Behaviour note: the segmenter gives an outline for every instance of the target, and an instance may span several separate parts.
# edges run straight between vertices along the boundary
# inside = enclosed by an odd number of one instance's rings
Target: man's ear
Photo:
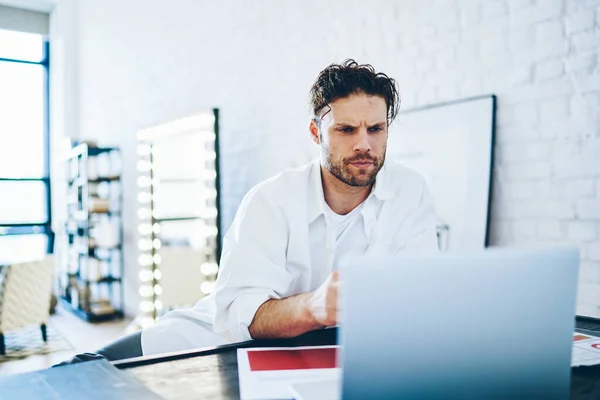
[[[316,144],[320,144],[319,129],[317,123],[314,118],[310,120],[309,131],[311,138]]]

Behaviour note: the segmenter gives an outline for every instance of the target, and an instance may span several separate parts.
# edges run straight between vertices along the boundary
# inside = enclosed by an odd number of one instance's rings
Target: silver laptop
[[[404,255],[391,258],[371,257],[353,260],[342,271],[342,324],[340,331],[342,382],[325,382],[303,383],[291,388],[297,399],[326,398],[371,399],[568,399],[579,258],[578,251],[573,249],[517,250],[498,249],[474,253],[445,253],[437,255]]]

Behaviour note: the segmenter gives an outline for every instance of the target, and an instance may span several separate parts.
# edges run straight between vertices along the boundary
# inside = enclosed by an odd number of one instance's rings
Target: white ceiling
[[[48,13],[52,11],[55,5],[58,0],[0,0],[0,5],[4,5],[13,7],[35,11]]]

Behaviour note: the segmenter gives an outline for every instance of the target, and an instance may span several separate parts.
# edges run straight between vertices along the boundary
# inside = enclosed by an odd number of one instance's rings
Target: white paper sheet
[[[312,349],[335,348],[339,348],[339,346],[307,346],[309,347],[279,348],[261,348],[239,349],[237,351],[239,380],[240,388],[240,396],[242,400],[271,399],[292,399],[289,389],[289,385],[293,383],[298,382],[321,380],[333,380],[340,379],[340,368],[310,369],[296,370],[298,369],[262,371],[251,371],[248,352],[253,351],[292,350]]]
[[[341,383],[338,378],[337,380],[314,381],[308,382],[300,382],[294,383],[289,386],[289,390],[294,400],[339,400],[341,397]]]
[[[593,336],[579,333],[574,333],[572,357],[571,363],[572,367],[581,366],[587,366],[600,364],[600,337]]]

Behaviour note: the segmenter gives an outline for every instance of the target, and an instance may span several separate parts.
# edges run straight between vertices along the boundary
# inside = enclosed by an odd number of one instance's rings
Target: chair
[[[4,333],[8,331],[39,323],[43,341],[47,341],[46,323],[49,315],[54,267],[54,257],[49,256],[41,260],[13,264],[3,268],[0,277],[0,354],[6,354]]]

